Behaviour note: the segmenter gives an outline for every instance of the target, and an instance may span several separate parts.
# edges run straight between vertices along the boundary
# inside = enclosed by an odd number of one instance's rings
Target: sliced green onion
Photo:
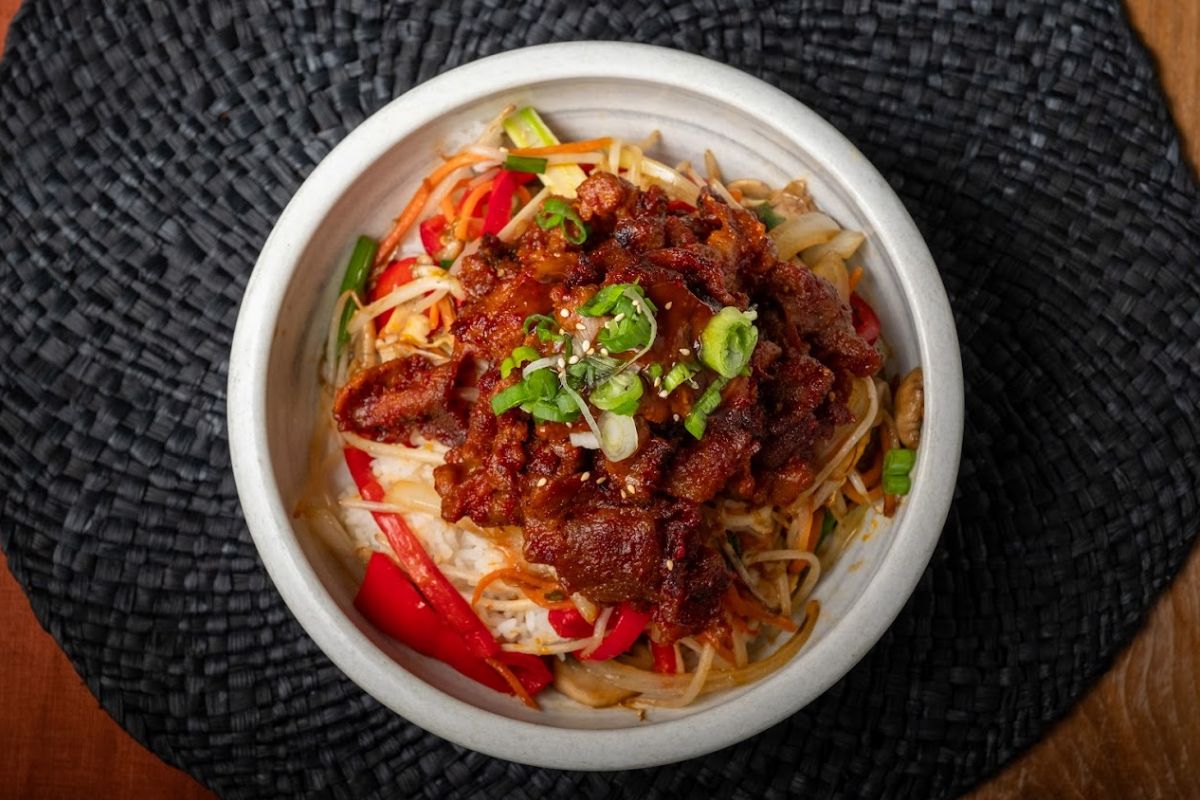
[[[357,240],[349,260],[339,291],[339,296],[351,290],[361,300],[369,272],[378,248],[377,242],[370,237],[360,236]],[[338,330],[338,345],[339,349],[345,345],[350,338],[346,327],[358,308],[353,302],[347,302],[343,310]]]
[[[910,473],[915,463],[916,453],[912,450],[901,448],[888,450],[884,457],[882,472],[884,476],[904,477]]]
[[[744,312],[728,305],[710,320],[701,335],[701,359],[709,367],[725,378],[735,378],[748,364],[758,340],[758,330],[753,324],[757,312],[751,311]]]
[[[529,362],[536,360],[540,355],[534,348],[527,346],[520,346],[512,351],[511,355],[503,360],[501,365],[500,372],[502,378],[507,378],[513,370]]]
[[[449,270],[454,263],[454,259],[443,259],[439,262],[439,266],[444,270]]]
[[[620,415],[610,412],[606,412],[599,417],[600,440],[603,452],[612,461],[620,461],[632,455],[638,449],[638,437],[636,424],[632,416]]]
[[[767,203],[761,203],[753,208],[755,213],[768,231],[784,222],[785,218],[776,213],[771,205]]]
[[[698,372],[698,368],[691,364],[686,362],[677,362],[667,373],[662,382],[662,390],[669,393],[689,379]]]
[[[589,401],[598,408],[620,415],[627,416],[632,415],[637,409],[639,400],[643,394],[644,389],[640,376],[630,372],[624,372],[613,376],[597,387],[590,396]]]
[[[547,164],[547,159],[543,158],[509,155],[504,162],[504,169],[524,173],[541,174],[545,172]]]
[[[532,393],[526,382],[521,382],[503,390],[492,397],[491,404],[494,414],[499,415],[533,399]]]
[[[560,144],[559,140],[532,107],[523,107],[507,117],[502,124],[505,131],[514,144],[519,148],[550,146]],[[577,164],[555,164],[547,167],[544,173],[539,176],[542,183],[550,189],[552,193],[569,198],[575,197],[577,187],[588,177]]]
[[[663,373],[663,368],[661,364],[657,363],[652,363],[646,367],[645,372],[650,379],[653,380],[662,377]]]
[[[833,533],[837,525],[837,521],[827,508],[823,516],[821,529],[817,545],[816,550],[820,550],[824,545],[826,541]]]
[[[593,317],[604,315],[610,312],[622,296],[624,289],[633,284],[612,284],[601,289],[586,302],[577,308],[577,312],[580,316]]]
[[[697,439],[702,439],[707,425],[707,418],[719,405],[721,401],[721,392],[728,381],[722,378],[718,378],[711,383],[701,395],[685,419],[684,428]]]
[[[578,409],[573,407],[573,403],[570,403],[570,398],[565,395],[558,396],[566,400],[572,407],[564,410],[562,403],[557,400],[551,401],[540,399],[523,404],[521,408],[526,411],[538,421],[561,422],[570,422],[579,416]]]
[[[556,197],[551,197],[545,201],[535,216],[535,223],[544,230],[549,230],[562,226],[564,237],[568,242],[578,245],[586,241],[588,234],[587,227],[577,213],[566,200]]]
[[[647,352],[657,336],[656,307],[637,284],[615,284],[602,290],[597,296],[596,308],[607,308],[603,313],[611,313],[613,318],[606,322],[597,336],[597,342],[611,352],[620,353],[632,350],[640,351],[626,363],[631,365]],[[600,299],[600,294],[620,287],[620,296],[610,302],[612,293]]]
[[[885,474],[882,479],[882,486],[884,494],[893,495],[906,495],[911,489],[911,479],[906,475],[887,475]]]
[[[576,363],[567,367],[566,372],[574,388],[591,388],[604,381],[615,372],[622,362],[615,358],[594,353],[585,357]]]

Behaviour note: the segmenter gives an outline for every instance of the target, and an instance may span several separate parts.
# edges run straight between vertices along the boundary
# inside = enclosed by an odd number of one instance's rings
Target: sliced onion
[[[580,432],[572,432],[569,436],[570,443],[574,446],[586,449],[600,449],[600,443],[595,434],[590,431],[584,431]]]
[[[550,367],[551,369],[558,361],[561,356],[547,356],[533,361],[527,364],[522,370],[522,377],[527,378],[535,372],[541,369]]]
[[[824,279],[834,286],[842,303],[848,304],[850,295],[849,276],[844,262],[837,254],[830,253],[814,263],[806,260],[806,262],[812,265],[812,273]]]
[[[862,232],[853,230],[842,230],[828,242],[804,249],[802,253],[803,260],[808,264],[815,264],[831,253],[844,260],[849,259],[863,243],[866,237]]]
[[[638,448],[638,437],[636,425],[632,416],[619,415],[611,412],[604,412],[598,420],[604,453],[612,461],[621,461],[633,454]]]
[[[831,217],[819,212],[809,212],[789,220],[772,229],[768,235],[774,240],[780,260],[788,261],[802,250],[830,241],[842,229]]]

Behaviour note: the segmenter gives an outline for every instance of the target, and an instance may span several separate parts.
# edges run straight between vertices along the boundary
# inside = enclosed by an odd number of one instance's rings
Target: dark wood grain
[[[1154,609],[1143,631],[1079,705],[1046,738],[970,796],[971,800],[1007,800],[1011,798],[1087,798],[1091,800],[1125,800],[1129,798],[1200,798],[1200,550]],[[183,773],[167,766],[135,742],[103,712],[51,638],[37,625],[27,601],[0,558],[0,676],[0,795],[27,798],[162,798],[196,800],[213,796]],[[1157,58],[1163,82],[1193,166],[1200,164],[1200,0],[1127,0],[1131,20]],[[0,0],[0,49],[8,26],[20,0]]]

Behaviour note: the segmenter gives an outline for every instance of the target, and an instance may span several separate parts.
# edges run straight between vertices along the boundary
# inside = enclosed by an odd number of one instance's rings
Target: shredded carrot
[[[528,189],[523,185],[521,185],[516,188],[516,194],[520,202],[521,206],[527,205],[531,201],[532,196]]]
[[[476,604],[482,596],[485,589],[492,583],[498,580],[506,579],[521,585],[521,591],[525,592],[529,598],[540,605],[546,604],[545,607],[552,607],[558,605],[571,605],[567,602],[559,603],[548,601],[543,597],[531,596],[525,587],[533,587],[544,592],[561,588],[555,582],[532,575],[510,566],[501,568],[485,574],[478,582],[471,601],[472,605]]]
[[[864,472],[859,473],[864,485],[870,491],[881,479],[882,471],[882,448],[876,448],[875,457],[870,467]]]
[[[519,156],[541,156],[557,154],[588,152],[598,150],[602,150],[610,146],[612,141],[610,137],[603,137],[595,139],[586,140],[541,147],[511,149],[508,154]]]
[[[430,327],[430,331],[436,330],[439,324],[440,300],[428,306],[427,313]]]
[[[749,601],[741,597],[735,588],[731,586],[728,595],[731,606],[736,612],[744,616],[762,621],[789,632],[797,631],[797,627],[793,621],[773,613],[763,607],[756,601]]]
[[[718,655],[728,663],[732,667],[736,666],[736,657],[731,648],[726,646],[715,636],[707,631],[696,638],[700,641],[709,644],[716,650]]]
[[[388,262],[392,253],[403,239],[421,211],[433,188],[429,180],[425,180],[412,198],[399,217],[397,217],[391,230],[381,243],[377,252],[373,265],[377,268]]]
[[[813,527],[814,514],[808,514],[805,522],[798,532],[795,541],[796,549],[809,550],[808,544],[808,540]],[[797,574],[806,563],[800,560],[793,560],[788,563],[788,573]]]
[[[737,188],[730,188],[732,189],[727,189],[732,197],[740,204],[743,199],[743,194],[741,190]]]
[[[852,503],[863,505],[868,504],[872,504],[882,497],[882,488],[870,489],[865,497],[854,487],[853,483],[847,482],[841,489]]]
[[[466,241],[468,237],[468,225],[472,216],[483,197],[492,190],[493,181],[489,181],[476,186],[470,193],[463,202],[458,221],[456,225],[455,236],[459,241]]]
[[[849,276],[848,281],[850,291],[854,291],[856,287],[863,275],[863,268],[860,266],[856,266]]]
[[[440,166],[431,174],[427,180],[435,186],[443,179],[451,173],[460,168],[466,166],[482,161],[489,160],[488,156],[467,152],[456,155],[449,159]]]
[[[480,161],[487,160],[487,156],[471,153],[461,153],[446,161],[425,178],[417,191],[401,213],[395,220],[393,227],[381,243],[373,265],[377,268],[388,262],[392,253],[404,238],[437,185],[447,176],[457,169]]]
[[[470,181],[467,177],[456,182],[452,188],[442,199],[440,205],[441,212],[447,223],[451,223],[456,218],[454,196],[458,192],[467,186]]]
[[[504,664],[495,658],[488,658],[484,661],[494,669],[507,682],[514,693],[527,706],[534,709],[540,708],[534,699],[520,682],[516,675]]]
[[[440,305],[439,316],[443,325],[448,329],[456,318],[452,300],[448,296],[442,298],[436,305]]]

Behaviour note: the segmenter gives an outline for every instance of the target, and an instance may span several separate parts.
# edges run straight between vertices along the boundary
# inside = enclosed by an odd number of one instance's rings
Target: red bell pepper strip
[[[398,287],[412,281],[412,269],[416,262],[416,258],[406,258],[390,262],[374,283],[368,298],[369,302],[375,302],[388,294]],[[390,318],[394,309],[389,309],[380,313],[376,319],[378,328],[384,326]]]
[[[516,179],[517,173],[502,169],[494,180],[488,202],[488,210],[483,225],[483,233],[497,234],[505,227],[512,217],[512,200],[518,183]]]
[[[500,646],[486,626],[454,586],[436,566],[420,542],[399,514],[384,512],[373,512],[373,516],[386,537],[400,564],[416,586],[449,627],[461,636],[469,650],[478,658],[496,657],[501,651]],[[372,457],[364,451],[351,447],[345,447],[344,456],[351,475],[363,499],[374,502],[384,501],[384,491],[371,470]]]
[[[424,221],[419,225],[419,235],[426,252],[431,256],[436,258],[437,254],[443,249],[442,236],[447,227],[448,223],[444,215],[439,214]]]
[[[568,609],[553,609],[549,611],[548,616],[549,623],[556,633],[566,639],[579,639],[591,637],[594,633],[594,625],[588,622],[576,608]]]
[[[613,658],[627,651],[634,643],[645,628],[650,618],[650,614],[637,609],[627,601],[619,606],[614,615],[614,623],[598,647],[587,655],[579,655],[582,660],[604,661]]]
[[[513,690],[499,673],[469,650],[461,637],[443,622],[402,571],[384,554],[376,552],[370,557],[364,579],[354,600],[355,607],[378,629],[421,653],[446,663],[464,675],[496,691],[512,694]],[[502,653],[496,658],[509,667],[529,694],[535,695],[552,681],[552,675],[540,657],[518,653]]]
[[[851,293],[850,300],[854,327],[859,336],[870,344],[874,344],[879,337],[881,330],[880,322],[872,307],[856,293]]]
[[[553,676],[546,664],[544,658],[532,654],[503,651],[497,659],[509,667],[529,694],[533,696],[548,686],[553,682]]]
[[[368,563],[365,576],[354,601],[355,607],[379,630],[423,654],[447,663],[461,673],[497,691],[510,692],[510,688],[500,675],[469,650],[461,637],[441,620],[400,569],[383,553],[373,553]]]
[[[657,673],[666,674],[675,674],[678,672],[675,646],[651,641],[650,647],[653,658],[653,671]]]

